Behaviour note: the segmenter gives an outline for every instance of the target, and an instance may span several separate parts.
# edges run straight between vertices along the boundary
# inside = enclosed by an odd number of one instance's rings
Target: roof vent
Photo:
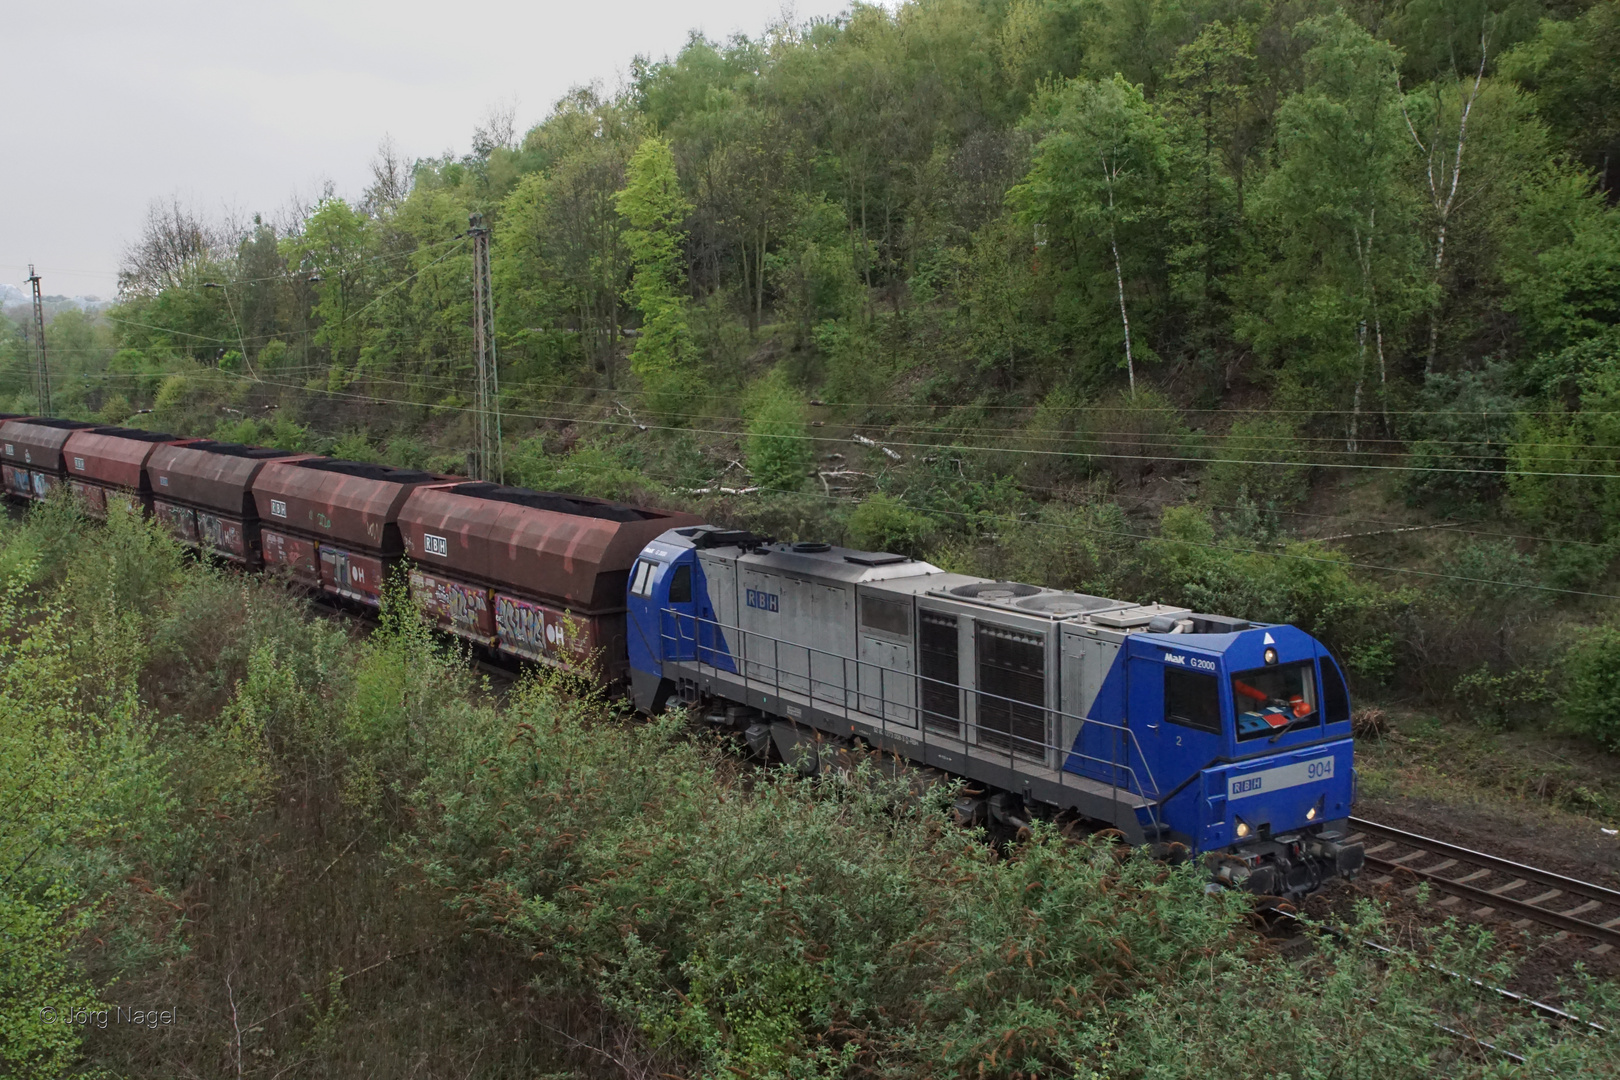
[[[791,543],[790,550],[795,553],[809,554],[816,553],[824,553],[831,550],[831,545],[824,542],[803,541]]]
[[[760,536],[745,530],[727,530],[717,529],[711,526],[696,526],[689,529],[676,530],[679,534],[690,537],[696,550],[705,550],[722,547],[735,546],[747,552],[772,542],[770,538]]]
[[[977,582],[957,586],[949,590],[951,595],[967,599],[974,599],[984,601],[1004,601],[1033,596],[1043,591],[1038,587],[1021,583],[1005,581]]]
[[[1058,616],[1074,615],[1119,606],[1120,601],[1078,593],[1056,593],[1029,597],[1017,602],[1017,608]]]
[[[1224,634],[1240,632],[1251,628],[1253,624],[1246,620],[1230,617],[1195,613],[1190,616],[1192,623],[1192,633],[1201,634]]]
[[[877,552],[854,552],[845,555],[844,560],[852,564],[875,567],[899,564],[911,561],[908,557],[901,555]]]

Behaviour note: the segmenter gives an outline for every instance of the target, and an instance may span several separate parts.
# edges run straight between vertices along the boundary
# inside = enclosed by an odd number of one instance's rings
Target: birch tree
[[[1160,216],[1159,199],[1166,173],[1166,145],[1163,127],[1139,88],[1116,74],[1111,80],[1073,80],[1036,106],[1045,132],[1036,147],[1034,164],[1024,182],[1010,194],[1027,224],[1038,227],[1073,260],[1081,264],[1100,252],[1110,274],[1122,332],[1123,361],[1132,395],[1136,390],[1136,356],[1127,290],[1126,259],[1140,252],[1134,247]]]
[[[1274,351],[1304,352],[1315,372],[1295,371],[1314,379],[1349,366],[1350,406],[1346,449],[1356,453],[1369,375],[1376,374],[1379,401],[1387,416],[1391,334],[1423,291],[1414,279],[1421,256],[1412,239],[1412,201],[1402,183],[1402,170],[1411,140],[1401,117],[1394,47],[1373,38],[1341,12],[1305,23],[1301,30],[1315,43],[1305,57],[1306,85],[1284,103],[1278,118],[1278,165],[1265,182],[1258,216],[1275,231],[1280,258],[1268,273],[1269,311],[1257,338]]]

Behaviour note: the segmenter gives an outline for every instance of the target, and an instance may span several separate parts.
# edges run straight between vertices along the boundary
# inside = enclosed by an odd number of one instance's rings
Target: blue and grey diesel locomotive
[[[1344,839],[1354,791],[1349,695],[1343,673],[1325,648],[1299,629],[950,573],[906,557],[805,543],[776,543],[702,524],[669,530],[643,549],[629,576],[627,641],[634,701],[649,713],[681,700],[742,726],[755,751],[775,749],[805,772],[815,772],[852,739],[968,781],[956,812],[964,820],[1017,828],[1032,818],[1066,814],[1119,830],[1129,841],[1205,857],[1219,881],[1266,895],[1299,896],[1361,868],[1363,848]]]

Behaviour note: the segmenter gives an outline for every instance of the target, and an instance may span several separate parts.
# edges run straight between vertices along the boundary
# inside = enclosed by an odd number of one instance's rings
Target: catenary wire
[[[920,507],[902,500],[902,504],[925,513],[959,518],[963,520],[1000,521],[1012,524],[1112,536],[1141,543],[1180,544],[1229,554],[1235,552],[1308,563],[1350,567],[1368,571],[1505,588],[1530,590],[1547,594],[1606,600],[1620,600],[1620,595],[1416,569],[1386,566],[1338,557],[1314,556],[1288,551],[1275,551],[1257,547],[1167,538],[1150,534],[1051,522],[992,513],[971,514],[964,512]],[[854,505],[860,501],[834,496],[757,484],[758,489],[787,494],[798,494]],[[312,392],[382,404],[413,404],[326,390],[310,390]],[[460,412],[477,411],[468,407],[438,405],[431,407]],[[627,423],[612,426],[641,426]],[[667,430],[692,430],[672,428]]]

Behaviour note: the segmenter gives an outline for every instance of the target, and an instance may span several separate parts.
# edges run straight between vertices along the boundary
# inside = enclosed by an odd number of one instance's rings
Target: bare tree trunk
[[[754,283],[753,267],[751,261],[752,245],[746,236],[739,245],[739,252],[742,264],[742,277],[745,305],[747,313],[751,338],[757,337],[758,327],[754,298],[752,294]]]
[[[1108,189],[1110,219],[1109,238],[1116,274],[1116,284],[1123,328],[1130,396],[1134,399],[1136,389],[1134,374],[1134,362],[1129,321],[1123,286],[1122,266],[1117,243],[1117,236],[1113,222],[1113,213],[1115,206],[1112,182],[1114,174],[1105,155],[1102,159],[1103,170]]]
[[[620,330],[617,299],[611,295],[608,302],[610,327],[609,344],[605,361],[605,369],[607,388],[611,390],[615,389],[615,372],[617,348],[620,337]]]
[[[1358,327],[1358,368],[1353,397],[1352,411],[1348,429],[1347,452],[1354,455],[1358,450],[1358,434],[1365,370],[1365,358],[1366,324],[1363,320]]]
[[[1450,215],[1455,207],[1460,185],[1461,168],[1471,110],[1478,97],[1488,59],[1488,33],[1482,32],[1480,40],[1481,57],[1472,86],[1461,108],[1457,136],[1448,185],[1444,177],[1444,160],[1439,161],[1440,169],[1437,174],[1438,129],[1441,101],[1436,90],[1436,129],[1427,146],[1418,134],[1404,105],[1404,96],[1398,96],[1403,117],[1414,142],[1427,158],[1426,174],[1436,218],[1435,255],[1433,269],[1437,293],[1434,304],[1429,313],[1429,339],[1424,371],[1425,378],[1432,374],[1437,357],[1439,334],[1439,316],[1443,298],[1439,293]]]
[[[1381,331],[1381,317],[1378,313],[1375,299],[1374,306],[1374,329],[1379,371],[1381,413],[1386,437],[1392,434],[1388,408],[1387,385],[1387,371]]]
[[[1376,210],[1369,211],[1368,230],[1364,240],[1358,228],[1354,234],[1366,297],[1373,318],[1380,384],[1379,391],[1383,423],[1386,435],[1390,433],[1387,393],[1387,367],[1382,341],[1381,322],[1371,262],[1371,255],[1375,234]],[[1366,320],[1364,316],[1358,328],[1358,348],[1360,356],[1356,400],[1358,410],[1365,369],[1365,348]]]
[[[1123,285],[1121,262],[1116,240],[1111,229],[1110,240],[1116,274],[1116,283],[1124,333],[1124,337],[1130,393],[1133,398],[1135,394],[1134,364],[1130,328]]]
[[[768,224],[762,224],[755,262],[756,283],[754,292],[755,310],[752,326],[753,333],[757,335],[757,331],[763,320],[763,292],[765,255],[768,242]]]

